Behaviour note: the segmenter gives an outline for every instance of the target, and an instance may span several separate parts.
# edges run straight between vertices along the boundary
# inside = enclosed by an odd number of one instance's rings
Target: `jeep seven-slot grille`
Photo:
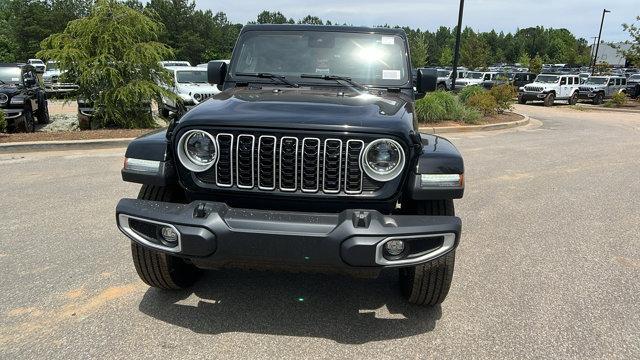
[[[220,133],[214,135],[218,145],[219,157],[216,165],[209,170],[195,175],[204,184],[212,184],[224,188],[250,189],[268,191],[276,190],[286,192],[295,192],[335,194],[358,194],[364,191],[374,191],[382,185],[365,177],[360,164],[360,158],[365,146],[365,141],[357,139],[348,139],[290,136],[285,136]]]
[[[525,86],[525,91],[534,92],[542,92],[543,90],[543,88],[538,86]]]

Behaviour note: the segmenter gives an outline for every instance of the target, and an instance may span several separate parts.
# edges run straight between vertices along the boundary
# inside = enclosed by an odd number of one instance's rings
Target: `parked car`
[[[486,89],[490,89],[495,86],[498,85],[511,84],[513,80],[513,74],[504,72],[497,72],[495,73],[491,73],[490,77],[482,82],[482,86]]]
[[[482,85],[483,81],[487,80],[491,80],[492,76],[494,77],[499,73],[495,72],[486,72],[470,71],[466,73],[465,78],[459,79],[456,80],[456,89],[460,89],[467,86],[478,85]]]
[[[437,89],[441,91],[448,90],[452,89],[451,88],[451,80],[452,82],[451,76],[452,72],[451,70],[441,69],[437,69]]]
[[[49,123],[49,119],[48,104],[45,92],[40,87],[38,82],[35,68],[30,65],[21,65],[13,63],[0,63],[0,109],[5,115],[7,132],[23,131],[28,132],[32,132],[36,130],[34,116],[39,124],[44,124]]]
[[[171,112],[176,112],[178,109],[177,101],[180,101],[187,111],[221,91],[216,85],[208,84],[207,73],[207,69],[200,67],[180,67],[167,67],[166,69],[170,71],[174,80],[174,85],[168,88],[178,96],[178,100],[172,98],[164,97],[159,105],[159,111],[162,116],[167,118]]]
[[[640,73],[636,74],[630,75],[628,79],[627,78],[627,83],[625,91],[628,96],[635,99],[636,98],[640,97]]]
[[[544,74],[540,74],[533,83],[524,86],[523,90],[518,94],[518,103],[525,104],[529,101],[543,101],[545,106],[553,106],[556,100],[565,100],[572,105],[576,105],[578,98],[578,90],[580,83],[580,78],[576,75]]]
[[[175,120],[166,130],[133,140],[127,148],[122,180],[143,184],[137,199],[121,199],[116,208],[117,227],[130,239],[134,264],[141,279],[149,285],[161,289],[181,289],[196,281],[200,269],[232,267],[279,269],[377,276],[383,269],[398,270],[401,293],[412,304],[431,306],[441,303],[448,293],[454,269],[455,250],[460,240],[461,222],[454,214],[454,200],[464,195],[464,167],[461,155],[450,141],[435,135],[420,134],[415,120],[408,39],[403,29],[299,25],[247,25],[242,28],[229,66],[217,60],[207,66],[210,84],[222,84],[224,91]],[[434,69],[419,69],[416,90],[426,92],[436,89],[437,73]]]
[[[78,97],[76,101],[77,101],[77,113],[79,128],[83,130],[90,130],[97,129],[103,125],[95,118],[96,112],[95,104],[93,100],[81,97]],[[143,101],[136,110],[136,112],[141,114],[146,113],[150,116],[152,116],[152,109],[150,101]]]
[[[592,101],[596,105],[602,104],[605,99],[609,99],[615,94],[626,90],[627,80],[624,76],[591,76],[586,81],[586,82],[579,87],[579,99]]]
[[[530,83],[534,82],[537,75],[533,73],[529,72],[518,72],[514,74],[513,75],[512,85],[517,89],[519,89]]]
[[[160,65],[163,67],[191,67],[191,65],[189,61],[160,61]]]
[[[44,73],[46,69],[46,65],[44,63],[41,59],[28,59],[27,64],[33,66],[37,74],[38,73]]]
[[[49,94],[68,94],[78,90],[78,85],[70,82],[62,82],[61,79],[63,73],[58,66],[56,61],[47,61],[46,70],[43,75],[43,80],[45,91]]]
[[[207,68],[208,67],[208,63],[201,63],[203,64],[198,64],[197,67]],[[220,61],[224,62],[228,65],[230,64],[230,60],[212,60],[215,61]]]
[[[578,74],[578,75],[580,79],[580,83],[583,84],[591,75],[591,73],[589,72],[582,72]]]

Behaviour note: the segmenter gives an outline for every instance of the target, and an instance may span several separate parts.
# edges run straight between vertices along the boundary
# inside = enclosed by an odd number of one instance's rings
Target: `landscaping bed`
[[[486,116],[481,118],[475,121],[473,125],[485,125],[492,124],[513,122],[518,121],[524,119],[524,116],[516,113],[510,112],[503,112],[505,113]],[[461,120],[462,121],[444,121],[436,123],[430,124],[432,123],[426,124],[430,127],[438,128],[439,127],[464,126],[469,126],[470,124]]]
[[[105,129],[101,130],[71,131],[45,132],[23,133],[16,133],[10,134],[0,133],[0,143],[24,142],[45,141],[57,141],[80,140],[105,139],[134,138],[145,134],[156,129]]]

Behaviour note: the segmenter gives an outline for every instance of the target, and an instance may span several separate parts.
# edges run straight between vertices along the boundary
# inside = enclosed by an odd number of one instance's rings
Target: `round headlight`
[[[197,93],[193,95],[193,98],[197,101],[201,101],[202,99],[202,95],[198,93]]]
[[[200,172],[208,170],[218,160],[218,153],[216,141],[212,135],[206,132],[199,130],[190,130],[183,135],[179,140],[177,149],[178,157],[183,166],[189,170],[196,172]]]
[[[403,169],[405,161],[405,154],[400,144],[394,140],[388,139],[379,139],[372,142],[365,148],[361,161],[364,172],[372,179],[378,181],[389,181],[400,175]]]

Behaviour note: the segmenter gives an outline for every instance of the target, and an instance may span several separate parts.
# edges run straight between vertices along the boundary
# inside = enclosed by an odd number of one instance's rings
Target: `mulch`
[[[102,130],[69,131],[59,132],[45,132],[23,133],[18,133],[8,134],[0,133],[0,143],[21,142],[46,141],[84,140],[101,139],[134,138],[145,134],[156,129],[106,129]]]

